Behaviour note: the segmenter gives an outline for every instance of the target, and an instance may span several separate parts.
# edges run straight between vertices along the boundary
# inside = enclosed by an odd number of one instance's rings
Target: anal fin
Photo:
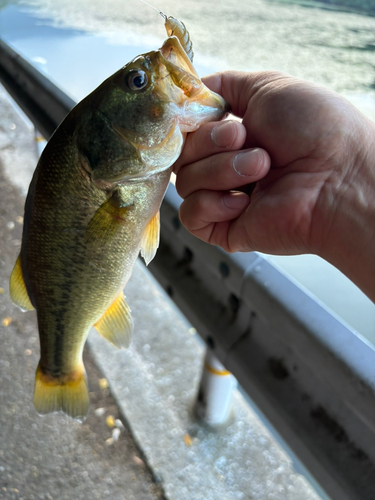
[[[148,224],[144,232],[141,242],[141,254],[145,261],[146,265],[148,265],[154,257],[159,246],[160,228],[160,212],[158,211]]]
[[[130,309],[126,302],[124,294],[122,292],[111,305],[97,323],[94,325],[101,336],[118,348],[126,348],[129,346],[131,335],[133,328],[133,322]]]
[[[83,421],[87,414],[89,406],[89,397],[85,370],[83,364],[73,372],[58,379],[44,373],[39,364],[36,372],[35,379],[34,398],[33,398],[35,409],[39,415],[43,415],[60,411],[79,421]]]
[[[24,281],[22,272],[21,261],[21,253],[17,259],[10,278],[10,297],[14,304],[21,308],[24,311],[33,310],[34,308],[29,298]]]

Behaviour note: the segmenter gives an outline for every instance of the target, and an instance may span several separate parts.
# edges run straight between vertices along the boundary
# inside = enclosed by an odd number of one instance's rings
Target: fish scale
[[[159,208],[170,178],[172,166],[180,154],[186,134],[206,122],[221,119],[226,113],[228,107],[222,98],[205,87],[196,73],[179,39],[183,37],[183,44],[190,40],[179,26],[178,37],[170,36],[159,50],[138,56],[103,83],[72,110],[54,133],[42,154],[34,174],[26,201],[21,251],[10,280],[11,297],[16,304],[27,310],[35,308],[37,313],[41,352],[35,380],[34,405],[39,414],[61,411],[81,421],[88,411],[89,398],[82,353],[89,330],[93,325],[102,336],[118,348],[128,346],[134,325],[123,291],[140,252],[147,264],[154,257],[159,241]],[[174,22],[169,17],[166,26]]]

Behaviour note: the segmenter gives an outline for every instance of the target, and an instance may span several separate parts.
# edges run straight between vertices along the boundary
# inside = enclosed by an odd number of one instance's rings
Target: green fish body
[[[73,109],[58,128],[47,145],[36,168],[26,200],[22,246],[10,280],[11,298],[24,310],[37,309],[41,354],[35,381],[34,404],[39,415],[62,410],[75,419],[83,419],[88,410],[89,399],[82,352],[90,328],[94,325],[101,335],[119,348],[128,346],[133,323],[123,292],[139,253],[149,262],[154,256],[159,242],[159,208],[170,178],[171,167],[180,154],[186,133],[195,130],[205,122],[222,118],[228,109],[223,99],[206,88],[199,79],[178,38],[173,36],[168,38],[161,49],[137,57],[107,80]]]

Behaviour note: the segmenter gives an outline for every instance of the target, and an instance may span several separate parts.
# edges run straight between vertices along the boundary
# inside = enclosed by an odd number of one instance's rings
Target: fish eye
[[[148,82],[148,78],[146,73],[142,70],[134,70],[129,72],[126,78],[126,83],[130,90],[134,90],[136,91],[144,89],[147,86]]]

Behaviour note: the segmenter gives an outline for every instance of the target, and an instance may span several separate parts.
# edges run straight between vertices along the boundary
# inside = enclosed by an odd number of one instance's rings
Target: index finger
[[[225,151],[236,150],[242,148],[246,138],[246,128],[239,122],[231,120],[225,120],[221,122],[211,122],[204,125],[194,132],[188,135],[181,155],[174,165],[173,169],[176,174],[182,166],[189,164],[218,153]]]

